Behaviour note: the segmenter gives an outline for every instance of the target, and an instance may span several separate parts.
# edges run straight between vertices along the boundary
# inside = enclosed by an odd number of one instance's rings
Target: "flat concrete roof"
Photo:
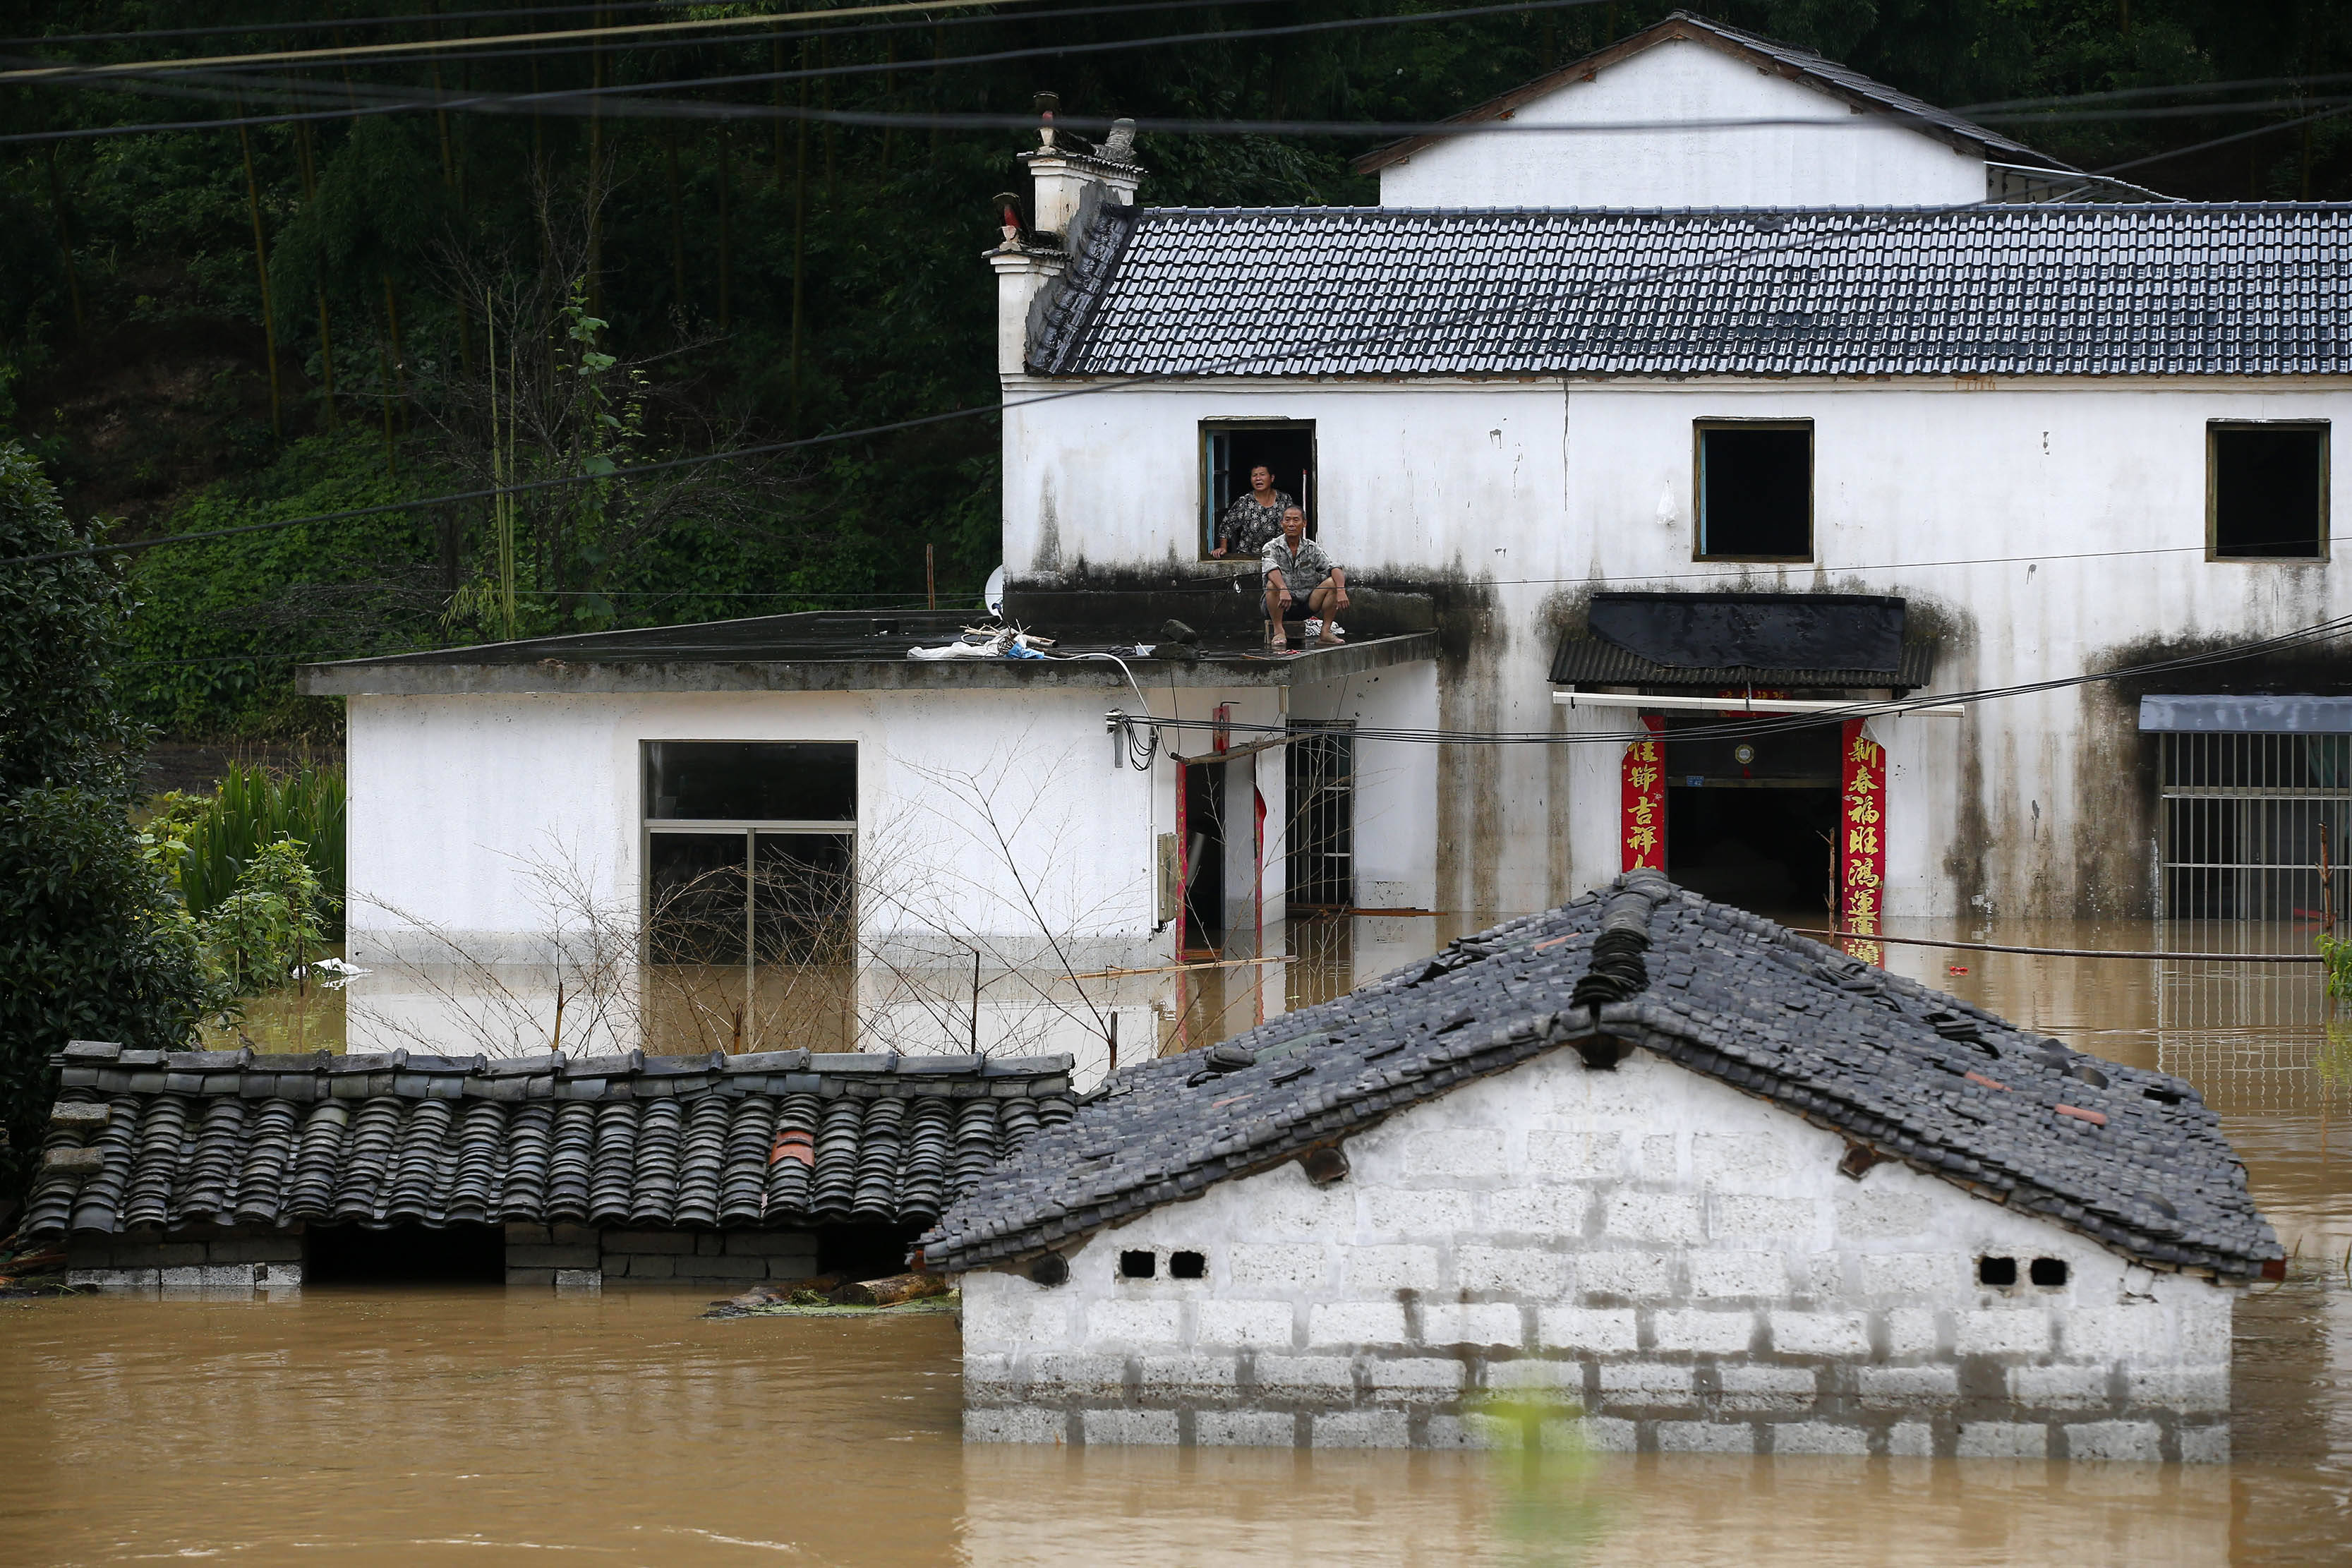
[[[303,666],[296,676],[299,691],[321,696],[653,693],[766,690],[833,691],[1124,688],[1128,682],[1118,665],[1101,658],[916,660],[908,649],[957,641],[971,612],[824,613],[821,612],[532,639]],[[1083,655],[1116,650],[1145,685],[1226,688],[1276,687],[1331,679],[1437,657],[1437,637],[1428,630],[1362,637],[1340,646],[1276,655],[1254,637],[1210,629],[1194,660],[1134,656],[1136,641],[1152,642],[1149,630],[1121,644],[1097,631],[1055,641],[1051,656]]]

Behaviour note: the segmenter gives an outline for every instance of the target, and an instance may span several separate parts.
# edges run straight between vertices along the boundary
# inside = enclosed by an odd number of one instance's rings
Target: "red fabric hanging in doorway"
[[[1885,757],[1884,748],[1864,732],[1864,721],[1852,720],[1843,724],[1842,745],[1840,882],[1840,929],[1852,932],[1875,934],[1881,931],[1885,867]],[[1847,940],[1843,946],[1853,956],[1883,966],[1882,943]]]
[[[1664,869],[1665,802],[1662,735],[1664,719],[1659,716],[1643,716],[1641,721],[1650,734],[1626,746],[1622,764],[1622,869]]]

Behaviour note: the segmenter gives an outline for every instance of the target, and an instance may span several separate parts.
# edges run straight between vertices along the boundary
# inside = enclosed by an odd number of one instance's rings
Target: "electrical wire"
[[[975,128],[1031,125],[1028,116],[896,114],[853,110],[830,111],[790,106],[647,100],[643,94],[919,69],[1327,32],[1584,6],[1602,0],[1522,0],[1512,4],[1298,24],[1271,28],[1222,29],[1148,38],[1061,44],[926,60],[867,62],[527,93],[421,91],[345,85],[340,106],[315,118],[357,117],[354,99],[363,94],[375,113],[407,109],[495,113],[596,112],[625,105],[630,117],[811,119],[866,126]],[[1204,133],[1213,129],[1238,134],[1420,136],[1499,132],[1549,134],[1651,132],[1655,131],[1779,127],[1871,129],[1884,122],[1873,117],[1832,121],[1799,116],[1622,121],[1597,125],[1544,125],[1462,120],[1457,116],[1436,121],[1200,121],[1138,118],[1138,129],[1166,133]],[[336,89],[210,73],[209,89],[180,85],[192,79],[175,69],[165,82],[145,82],[143,89],[218,99],[251,94],[325,103]],[[2041,121],[2175,117],[2220,112],[2248,112],[2343,100],[2281,100],[2254,104],[2137,110],[2049,108],[2073,100],[2053,97],[2027,119]],[[184,129],[283,122],[297,116],[268,115],[221,121],[88,128],[0,137],[0,143],[131,133],[152,129]],[[807,30],[749,39],[688,39],[683,47],[808,36]],[[1077,130],[1107,126],[1110,121],[1071,116],[1058,122]],[[515,37],[546,40],[596,32],[586,29]],[[792,13],[795,17],[859,15],[856,11]],[[965,26],[1002,20],[992,16],[948,19]],[[1090,14],[1087,11],[1021,13],[1023,17]],[[541,47],[509,52],[535,56],[564,52]],[[1186,0],[1175,4],[1123,9],[1186,8]],[[428,55],[438,50],[438,42],[415,46]],[[2093,93],[2079,98],[2103,100],[2110,95]],[[104,67],[109,74],[132,68]],[[859,29],[817,29],[828,34]]]
[[[358,18],[321,18],[292,22],[227,24],[213,26],[31,36],[0,39],[0,47],[193,37],[228,37],[305,31],[336,31],[373,26],[409,26],[510,16],[562,16],[610,10],[667,9],[695,4],[698,0],[605,0],[602,4],[507,7],[458,12],[442,12]]]
[[[295,50],[269,51],[92,65],[78,64],[47,65],[0,70],[0,83],[134,75],[226,65],[318,61],[340,65],[392,54],[452,55],[493,45],[552,43],[576,37],[621,38],[697,30],[734,29],[790,20],[814,20],[1024,4],[1026,0],[891,0],[887,3],[830,9],[692,19],[442,39],[421,45],[410,42]]]
[[[2289,650],[2352,635],[2352,616],[2346,616],[2223,648],[2117,668],[1954,693],[1939,693],[1886,701],[1871,700],[1799,715],[1742,717],[1722,723],[1677,729],[1677,739],[1755,738],[1811,728],[1853,718],[1903,717],[1906,710],[1933,707],[1967,706],[2085,686],[2179,672]],[[1444,731],[1358,726],[1349,732],[1358,741],[1431,744],[1571,745],[1620,743],[1632,737],[1623,732]],[[1174,730],[1204,730],[1279,736],[1290,734],[1289,726],[1234,721],[1185,721],[1179,718],[1154,721]]]
[[[1201,377],[1347,347],[1378,346],[1408,332],[1432,332],[1473,324],[1493,312],[1470,310],[1429,321],[1408,323],[1367,338],[1330,340],[1229,359],[1183,370],[1133,376],[974,407],[961,408],[848,431],[631,466],[605,474],[561,476],[512,486],[488,488],[197,532],[157,536],[148,540],[0,559],[0,566],[42,564],[265,531],[316,521],[337,521],[668,470],[716,461],[735,460],[882,435],[1080,396]],[[1828,243],[1832,236],[1800,236],[1729,257],[1654,268],[1648,278],[1630,277],[1611,281],[1619,289],[1702,272]],[[1995,205],[1990,199],[1889,213],[1881,229]]]
[[[736,460],[890,433],[1078,396],[1198,377],[1348,346],[1367,346],[1361,339],[1289,346],[1264,354],[1242,356],[1181,371],[1124,378],[972,408],[961,408],[845,432],[631,466],[604,475],[571,475],[527,482],[519,486],[496,487],[196,532],[163,535],[144,540],[0,559],[0,566],[38,564],[104,555],[126,554],[167,544],[195,542],[317,522],[343,521],[572,485],[593,479],[632,477],[716,461]],[[1613,280],[1620,288],[1738,264],[1752,264],[1756,258],[1826,243],[1830,237],[1805,236],[1726,258],[1653,269],[1651,277]],[[1891,213],[1883,227],[1951,215],[1997,205],[1989,200]],[[1433,321],[1409,324],[1369,341],[1374,345],[1390,341],[1402,331],[1429,331],[1472,324],[1486,313],[1472,310]],[[2127,164],[2089,173],[2091,180]]]
[[[980,16],[912,18],[839,26],[799,26],[771,33],[725,37],[644,40],[631,47],[637,53],[719,47],[740,48],[782,41],[845,38],[922,29],[931,30],[998,25],[1013,19],[998,13]],[[1143,0],[1136,5],[1101,5],[1020,12],[1017,20],[1027,22],[1167,11],[1234,8],[1284,3],[1280,0]],[[743,81],[764,81],[870,70],[917,72],[963,63],[964,57],[910,57],[893,61],[818,69],[772,72],[740,78]],[[608,45],[593,41],[556,46],[509,48],[475,52],[449,62],[454,65],[517,58],[548,60],[605,50]],[[207,69],[202,72],[152,72],[158,85],[194,78],[239,81],[250,91],[284,90],[272,85],[278,79],[250,76],[232,77]],[[631,84],[580,91],[627,92],[708,85],[702,78],[677,81]],[[251,68],[298,72],[314,68],[311,63],[297,61]],[[438,42],[415,44],[421,60],[436,60]],[[382,59],[362,63],[369,67],[412,65],[419,61]],[[1553,5],[1592,5],[1605,0],[1552,0]],[[1249,29],[1235,29],[1218,36],[1249,37]],[[16,59],[0,63],[32,66],[41,61]],[[60,85],[77,85],[77,78],[66,77]],[[740,79],[714,77],[710,82]]]

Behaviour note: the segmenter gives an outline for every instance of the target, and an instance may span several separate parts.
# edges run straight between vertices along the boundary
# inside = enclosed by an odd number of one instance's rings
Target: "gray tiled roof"
[[[1788,689],[1919,689],[1932,684],[1938,644],[1927,639],[1903,642],[1898,667],[1894,671],[1823,668],[1767,668],[1738,666],[1696,667],[1664,665],[1596,637],[1567,635],[1557,644],[1549,679],[1556,685],[1673,687],[1711,691],[1746,688]]]
[[[1050,306],[1032,368],[1052,375],[1454,375],[1571,374],[1936,375],[2311,374],[2352,371],[2352,205],[2171,205],[1759,212],[1443,211],[1351,208],[1102,210]]]
[[[1654,26],[1452,118],[1447,123],[1491,121],[1633,56],[1674,39],[1691,39],[1734,56],[1757,61],[1851,103],[1884,110],[1941,140],[2028,164],[2062,169],[2070,167],[2013,139],[1879,81],[1817,52],[1678,10]],[[1372,172],[1412,153],[1436,138],[1413,137],[1380,148],[1354,162],[1359,172]]]
[[[1139,1064],[1115,1076],[1063,1127],[1040,1136],[955,1204],[922,1244],[929,1262],[953,1269],[1016,1262],[1234,1176],[1267,1169],[1459,1086],[1566,1046],[1604,1061],[1621,1045],[1647,1049],[1986,1198],[2060,1223],[2150,1265],[2250,1278],[2283,1254],[2212,1112],[2183,1080],[2084,1056],[1957,999],[1855,961],[1759,918],[1675,889],[1656,873],[1629,873],[1616,889],[1461,940],[1430,962],[1198,1052]]]
[[[696,1226],[927,1222],[1001,1156],[1070,1116],[1069,1058],[996,1058],[758,1053],[731,1056],[453,1058],[410,1054],[269,1057],[245,1051],[163,1053],[79,1041],[56,1058],[63,1086],[24,1228],[28,1236],[121,1231],[134,1226],[541,1222]]]

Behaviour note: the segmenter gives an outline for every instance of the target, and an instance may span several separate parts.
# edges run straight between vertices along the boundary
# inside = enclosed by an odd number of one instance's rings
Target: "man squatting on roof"
[[[1293,504],[1282,513],[1282,534],[1266,542],[1260,553],[1265,568],[1267,615],[1271,625],[1271,645],[1277,648],[1286,647],[1285,606],[1296,601],[1303,605],[1310,620],[1320,618],[1319,646],[1332,646],[1340,642],[1335,614],[1349,605],[1344,574],[1316,542],[1306,537],[1304,510]]]
[[[1261,463],[1250,471],[1251,489],[1234,498],[1219,519],[1216,545],[1210,552],[1213,558],[1223,559],[1229,553],[1250,555],[1258,554],[1266,542],[1280,533],[1282,514],[1295,503],[1295,498],[1275,487],[1271,468]]]

